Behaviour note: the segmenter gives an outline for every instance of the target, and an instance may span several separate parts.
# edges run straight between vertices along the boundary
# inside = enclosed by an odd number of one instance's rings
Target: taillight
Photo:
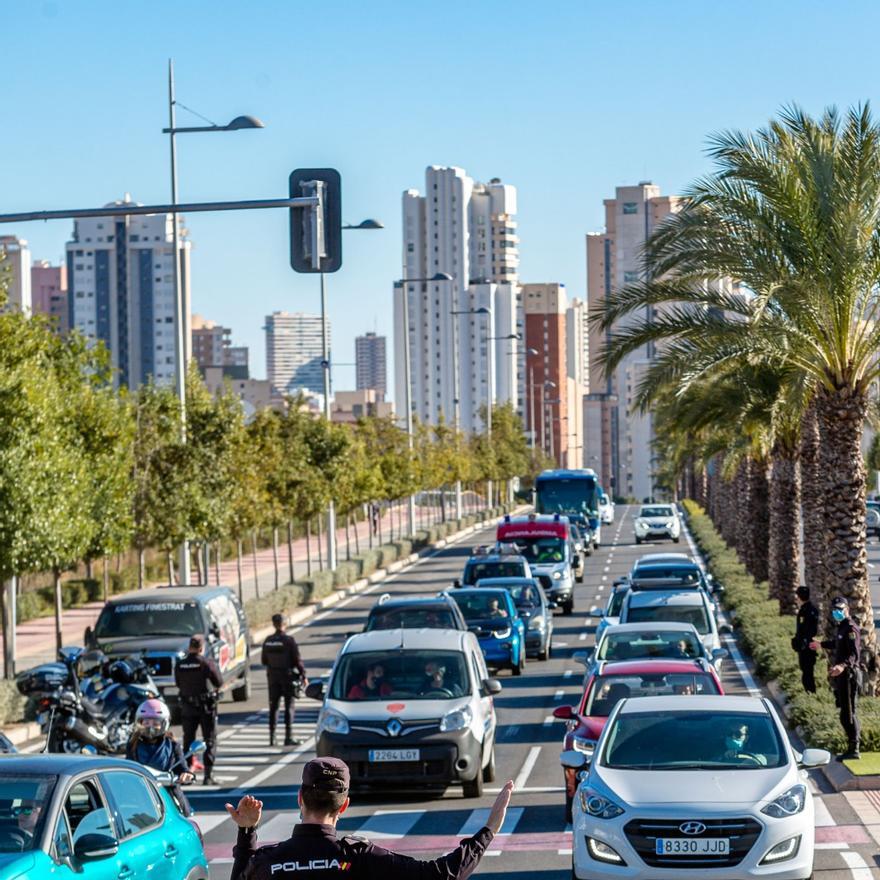
[[[47,698],[42,698],[39,702],[39,706],[42,708],[47,708],[51,705],[51,701]]]

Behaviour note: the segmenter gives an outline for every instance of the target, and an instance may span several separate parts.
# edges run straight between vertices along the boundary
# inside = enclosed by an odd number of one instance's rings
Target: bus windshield
[[[551,514],[562,513],[595,514],[598,508],[598,496],[595,478],[586,477],[563,477],[551,479],[540,479],[536,482],[537,498],[536,508],[539,513]]]

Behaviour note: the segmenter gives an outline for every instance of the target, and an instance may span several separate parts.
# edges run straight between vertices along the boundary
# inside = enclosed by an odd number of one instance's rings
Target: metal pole
[[[175,383],[180,409],[180,438],[182,443],[186,444],[186,373],[185,320],[181,278],[181,256],[179,248],[179,215],[176,211],[172,213],[173,275],[175,310]],[[173,60],[169,59],[168,72],[169,125],[171,178],[171,205],[176,206],[178,199],[178,188],[175,133],[175,101]],[[191,582],[189,542],[185,539],[179,549],[178,575],[179,583],[188,586]]]
[[[406,428],[409,452],[411,457],[414,449],[411,375],[410,348],[409,309],[407,283],[404,278],[402,285],[403,299],[402,303],[403,313],[404,347],[405,398],[406,414]],[[415,495],[410,495],[408,499],[408,512],[409,530],[411,536],[415,534]]]
[[[544,386],[542,385],[540,389],[541,403],[540,409],[541,411],[541,427],[542,441],[541,445],[542,453],[546,454],[547,449],[546,444],[546,410],[545,399],[546,391]]]
[[[4,649],[4,677],[12,680],[15,676],[17,604],[17,578],[13,576],[3,583],[4,597],[3,609],[4,615],[4,632],[5,636]]]
[[[493,364],[494,358],[491,350],[492,342],[492,327],[491,314],[487,314],[486,318],[487,322],[486,330],[487,384],[487,412],[486,421],[487,443],[491,451],[492,417],[493,389],[492,387],[493,369]],[[493,480],[489,479],[487,485],[488,506],[492,508],[494,497],[494,487]]]
[[[324,416],[329,425],[331,420],[330,397],[330,372],[328,326],[327,319],[325,273],[321,272],[320,279],[322,342],[323,391],[324,401]],[[337,564],[336,541],[336,518],[334,501],[330,499],[327,512],[326,546],[327,550],[327,561],[329,570],[334,571]]]
[[[452,290],[453,344],[454,402],[454,428],[457,442],[461,430],[460,371],[460,362],[458,332],[458,325],[459,317],[456,313],[458,304],[457,291],[454,286]],[[461,480],[457,479],[455,485],[455,499],[456,519],[462,519],[462,487]]]
[[[530,446],[533,451],[535,448],[536,433],[535,426],[535,415],[534,408],[535,404],[534,395],[534,368],[533,365],[529,367],[530,403]]]

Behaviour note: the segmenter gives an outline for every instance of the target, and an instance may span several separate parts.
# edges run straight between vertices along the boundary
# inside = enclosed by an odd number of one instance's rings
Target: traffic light
[[[289,195],[291,199],[311,199],[311,204],[295,205],[290,208],[290,260],[293,270],[302,273],[330,273],[338,271],[342,263],[342,245],[341,178],[338,170],[325,168],[321,169],[298,169],[291,173],[289,180]]]

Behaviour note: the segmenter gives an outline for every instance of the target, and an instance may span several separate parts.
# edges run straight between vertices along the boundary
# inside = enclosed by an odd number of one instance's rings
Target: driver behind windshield
[[[487,609],[487,617],[492,618],[506,618],[508,615],[506,610],[501,608],[499,603],[499,599],[493,597],[488,600]]]
[[[417,693],[421,696],[426,695],[436,691],[443,691],[455,696],[461,696],[462,692],[458,683],[446,678],[446,667],[435,661],[428,661],[425,665],[425,678]]]
[[[352,686],[347,695],[347,700],[362,700],[377,699],[390,695],[393,690],[391,684],[384,680],[384,666],[380,663],[374,663],[367,667],[364,677],[358,684]]]
[[[32,848],[34,835],[40,819],[42,805],[40,801],[23,798],[15,798],[9,807],[9,815],[10,819],[4,820],[0,829],[0,852],[23,852]]]
[[[746,751],[746,747],[749,737],[749,729],[746,724],[734,722],[725,729],[722,754],[719,760],[726,763],[734,761],[753,761],[760,764],[767,764],[766,757],[760,754],[756,754]]]

